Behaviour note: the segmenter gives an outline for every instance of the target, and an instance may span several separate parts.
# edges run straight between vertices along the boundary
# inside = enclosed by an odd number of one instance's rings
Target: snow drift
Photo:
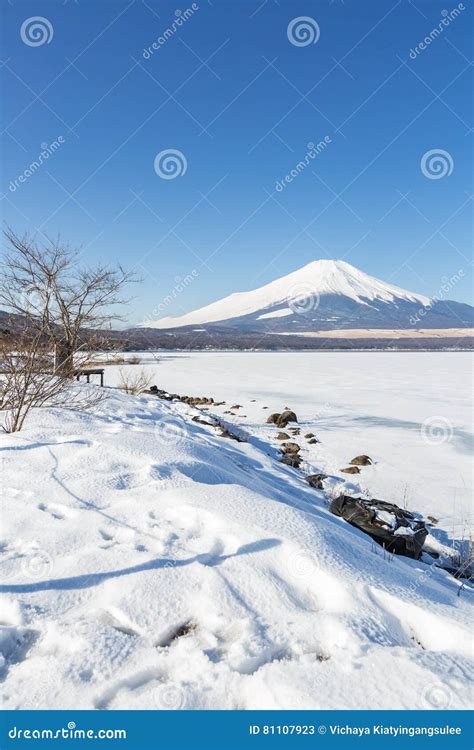
[[[471,669],[470,610],[467,592],[457,596],[460,584],[444,571],[407,558],[388,557],[367,536],[330,513],[322,493],[308,486],[301,473],[280,464],[276,450],[260,439],[239,443],[219,437],[212,429],[192,421],[197,409],[187,404],[162,402],[153,397],[133,397],[114,393],[94,415],[43,410],[34,416],[22,434],[3,436],[2,620],[0,642],[4,708],[190,709],[457,708],[468,707],[467,678]]]

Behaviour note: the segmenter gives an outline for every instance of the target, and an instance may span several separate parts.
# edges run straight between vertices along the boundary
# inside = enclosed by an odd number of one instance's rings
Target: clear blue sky
[[[164,0],[3,2],[2,133],[2,219],[17,229],[59,234],[73,245],[83,245],[84,261],[109,260],[136,267],[144,280],[129,315],[132,323],[151,315],[180,279],[194,271],[195,278],[162,313],[175,316],[235,291],[254,288],[317,258],[342,258],[374,276],[428,295],[438,294],[445,280],[462,269],[465,276],[449,290],[448,298],[472,303],[470,270],[472,197],[471,170],[472,3],[465,0],[465,8],[421,51],[410,54],[456,5],[434,0],[291,0],[199,0],[198,7],[152,55],[142,55],[176,20],[176,4]],[[187,158],[185,175],[162,180],[153,167],[156,154],[176,148]],[[26,45],[20,33],[23,22],[34,15],[46,18],[54,32],[48,44]],[[317,22],[317,42],[300,47],[288,41],[288,24],[301,15]],[[447,151],[449,174],[437,180],[425,177],[419,163],[424,154],[434,149]],[[327,137],[329,145],[281,191],[275,187],[307,155],[308,145]],[[20,184],[17,179],[40,154],[42,144],[65,139],[49,159]],[[192,5],[186,0],[179,7],[182,13]]]

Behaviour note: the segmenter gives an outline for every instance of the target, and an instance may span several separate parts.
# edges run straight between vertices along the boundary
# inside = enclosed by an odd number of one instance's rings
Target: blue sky
[[[177,5],[166,0],[21,2],[2,2],[3,79],[1,216],[17,230],[57,235],[83,249],[84,262],[109,261],[136,268],[143,280],[130,311],[130,322],[148,319],[185,276],[194,278],[162,314],[178,315],[233,292],[254,288],[318,258],[342,258],[374,276],[428,295],[438,295],[444,283],[462,269],[462,280],[452,284],[447,297],[472,303],[470,264],[472,197],[471,168],[472,5],[467,2],[453,19],[446,16],[458,4],[423,0],[287,0],[203,0]],[[180,151],[182,174],[165,180],[154,169],[156,154],[172,149]],[[443,177],[426,176],[419,163],[425,153],[442,149]],[[46,143],[60,143],[40,167],[19,181]],[[310,37],[291,36],[288,24],[300,17],[310,18]],[[28,38],[28,20],[40,15],[46,36]],[[282,189],[275,188],[305,157],[308,164]],[[327,138],[327,146],[313,159],[307,159],[308,145]],[[423,50],[418,46],[444,19],[446,23]],[[151,54],[143,53],[166,34],[168,38]]]

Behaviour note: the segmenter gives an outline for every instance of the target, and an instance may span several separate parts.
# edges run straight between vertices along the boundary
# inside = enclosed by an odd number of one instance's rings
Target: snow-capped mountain
[[[236,293],[180,317],[166,317],[144,324],[145,327],[163,329],[199,327],[206,330],[225,329],[236,329],[240,331],[293,333],[344,328],[455,328],[472,326],[474,321],[474,308],[468,305],[449,301],[441,301],[408,291],[384,282],[361,271],[343,260],[316,260],[300,269],[252,291]]]

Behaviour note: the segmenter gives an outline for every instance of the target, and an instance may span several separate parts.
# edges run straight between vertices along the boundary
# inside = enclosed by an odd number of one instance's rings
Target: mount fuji
[[[291,333],[296,334],[343,329],[367,329],[466,328],[474,325],[474,308],[466,304],[433,298],[407,291],[368,275],[343,260],[317,260],[306,265],[300,269],[252,291],[235,293],[211,304],[178,317],[165,317],[155,321],[144,323],[142,327],[166,330],[174,329],[250,333]]]

